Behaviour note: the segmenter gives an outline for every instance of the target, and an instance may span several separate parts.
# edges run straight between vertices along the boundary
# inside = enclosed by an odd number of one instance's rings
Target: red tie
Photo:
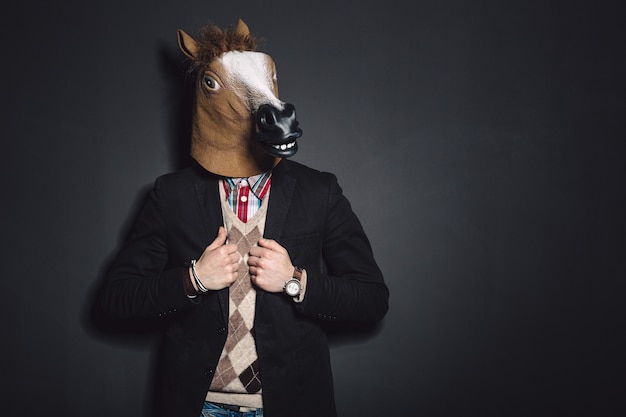
[[[248,203],[249,199],[250,187],[247,180],[243,179],[237,186],[238,190],[237,197],[238,198],[237,205],[237,216],[242,222],[246,223],[248,219]]]

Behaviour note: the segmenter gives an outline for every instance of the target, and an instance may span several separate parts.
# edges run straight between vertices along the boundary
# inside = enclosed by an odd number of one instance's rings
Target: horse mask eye
[[[210,89],[213,90],[217,90],[219,87],[219,85],[215,79],[209,75],[204,75],[203,80],[204,84]]]

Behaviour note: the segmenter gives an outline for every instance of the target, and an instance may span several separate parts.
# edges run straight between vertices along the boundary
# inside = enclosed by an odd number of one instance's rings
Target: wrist
[[[190,268],[194,286],[200,294],[201,293],[206,293],[208,290],[202,283],[197,273],[196,266],[196,260],[191,260],[190,263]]]
[[[200,294],[200,292],[197,287],[193,278],[191,266],[189,266],[183,273],[183,285],[185,293],[189,297],[195,297]]]

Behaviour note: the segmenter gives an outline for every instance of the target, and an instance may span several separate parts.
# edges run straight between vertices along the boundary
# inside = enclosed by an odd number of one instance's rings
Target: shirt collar
[[[263,173],[249,177],[237,178],[227,177],[223,179],[227,195],[231,193],[241,182],[241,181],[246,180],[250,186],[251,191],[254,193],[257,198],[262,199],[266,193],[269,187],[271,180],[272,171],[268,171]]]

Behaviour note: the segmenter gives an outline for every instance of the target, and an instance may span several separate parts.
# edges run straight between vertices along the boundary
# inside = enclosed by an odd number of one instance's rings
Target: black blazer
[[[254,330],[260,366],[264,403],[264,413],[267,417],[300,416],[336,416],[328,346],[324,330],[324,321],[377,321],[384,316],[388,308],[388,290],[373,256],[369,242],[347,199],[343,195],[334,175],[317,171],[292,161],[282,160],[274,170],[264,237],[276,240],[287,249],[293,263],[306,269],[308,279],[305,300],[298,305],[284,294],[258,291]],[[118,318],[154,317],[168,319],[163,349],[163,376],[160,409],[165,417],[198,417],[226,338],[228,314],[228,289],[211,291],[194,299],[187,298],[182,281],[187,278],[189,260],[198,258],[223,224],[218,190],[219,178],[197,166],[158,178],[147,202],[136,222],[131,236],[113,262],[101,293],[101,305],[111,315]]]

